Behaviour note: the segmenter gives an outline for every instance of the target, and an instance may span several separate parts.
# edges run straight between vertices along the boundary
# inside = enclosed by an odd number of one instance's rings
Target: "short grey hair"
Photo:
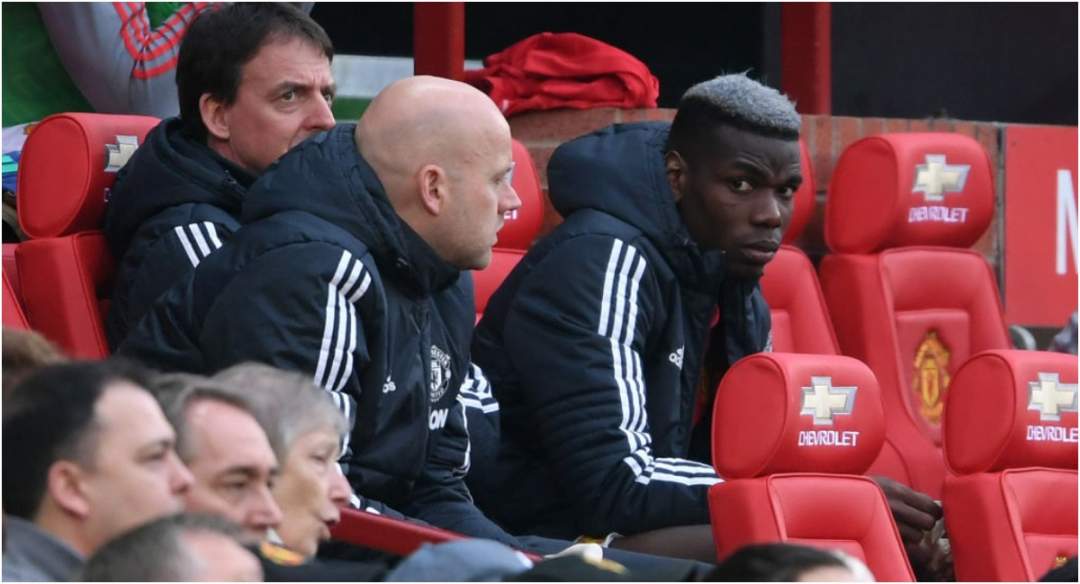
[[[210,378],[199,375],[183,373],[160,374],[152,380],[150,389],[158,401],[167,419],[173,427],[176,434],[176,448],[178,456],[186,463],[190,463],[196,454],[191,450],[190,431],[186,422],[186,413],[191,404],[199,400],[217,401],[229,405],[252,415],[262,427],[264,424],[256,410],[244,394]]]
[[[679,104],[680,111],[695,105],[711,110],[714,117],[726,118],[733,124],[752,131],[797,139],[802,121],[792,101],[775,89],[762,84],[750,78],[744,73],[724,75],[696,84],[684,93]]]
[[[342,413],[334,404],[328,392],[313,383],[309,375],[275,368],[264,364],[249,362],[235,365],[214,375],[212,380],[235,391],[242,388],[258,419],[267,435],[280,464],[284,464],[289,450],[298,437],[317,430],[329,430],[341,438],[349,430],[347,421]]]
[[[115,538],[97,550],[85,563],[78,580],[99,582],[164,581],[194,581],[200,579],[199,567],[202,563],[194,556],[184,540],[184,535],[200,533],[217,534],[232,540],[240,546],[246,546],[248,537],[242,528],[221,517],[199,514],[178,514],[157,519],[128,531]]]

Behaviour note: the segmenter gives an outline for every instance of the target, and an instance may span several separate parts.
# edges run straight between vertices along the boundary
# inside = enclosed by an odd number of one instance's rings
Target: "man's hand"
[[[937,520],[942,517],[942,509],[935,501],[925,494],[914,491],[905,485],[894,480],[883,476],[870,476],[876,482],[885,494],[902,539],[905,545],[911,545],[920,543],[928,532],[932,529]]]
[[[933,529],[942,516],[942,508],[928,496],[913,490],[901,483],[883,476],[868,477],[876,482],[885,494],[905,547],[909,561],[918,581],[954,581],[951,553],[945,541],[937,541],[942,534],[942,529]]]

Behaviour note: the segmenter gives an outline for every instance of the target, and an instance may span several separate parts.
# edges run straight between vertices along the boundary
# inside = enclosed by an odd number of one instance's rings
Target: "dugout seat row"
[[[914,579],[886,499],[875,483],[863,475],[878,456],[885,438],[884,409],[877,380],[866,364],[850,357],[784,353],[763,353],[747,357],[734,364],[718,387],[713,419],[713,465],[726,481],[710,487],[709,498],[714,538],[721,559],[744,545],[780,541],[840,550],[863,561],[880,581],[909,581]],[[1054,353],[1006,350],[983,352],[966,361],[955,376],[947,400],[944,443],[949,470],[943,493],[944,518],[959,581],[1032,581],[1077,554],[1077,369],[1075,356]]]

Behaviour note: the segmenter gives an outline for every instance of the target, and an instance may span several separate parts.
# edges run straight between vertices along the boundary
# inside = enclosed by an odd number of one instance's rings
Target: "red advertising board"
[[[1077,227],[1077,128],[1025,126],[1011,126],[1006,129],[1005,160],[1005,284],[1004,297],[1007,323],[1020,325],[1061,327],[1077,307],[1078,238]]]

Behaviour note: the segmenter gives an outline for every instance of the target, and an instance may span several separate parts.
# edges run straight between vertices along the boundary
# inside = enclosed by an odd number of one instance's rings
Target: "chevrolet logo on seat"
[[[952,165],[948,164],[945,155],[927,154],[925,164],[917,165],[915,183],[911,193],[923,193],[926,202],[942,202],[946,193],[962,192],[970,170],[970,165],[962,164]]]
[[[811,386],[802,388],[802,408],[799,414],[813,416],[813,425],[833,425],[833,416],[838,415],[851,415],[853,408],[857,387],[853,386],[843,387],[833,387],[831,377],[824,376],[820,377],[814,376],[811,380]]]
[[[1044,421],[1060,421],[1060,412],[1077,412],[1078,400],[1078,384],[1068,384],[1060,382],[1059,373],[1049,373],[1039,372],[1037,381],[1029,382],[1029,403],[1027,409],[1040,412],[1040,419]]]
[[[105,144],[106,154],[106,165],[104,171],[107,173],[117,173],[131,157],[139,146],[137,136],[117,135],[117,144]]]

